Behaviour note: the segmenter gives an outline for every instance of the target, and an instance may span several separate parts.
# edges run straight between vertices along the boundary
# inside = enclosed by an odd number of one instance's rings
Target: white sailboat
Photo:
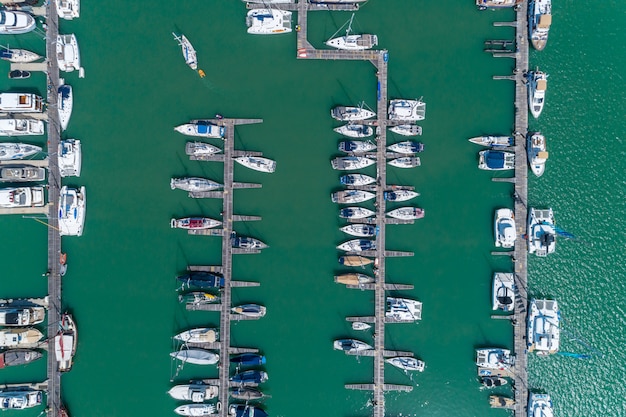
[[[73,107],[73,98],[72,87],[69,85],[63,85],[58,88],[58,94],[57,107],[58,111],[61,130],[66,130],[72,113]]]
[[[354,13],[348,23],[348,27],[344,36],[335,37],[339,31],[344,27],[342,26],[326,43],[326,45],[335,48],[345,50],[362,50],[369,49],[378,44],[378,40],[377,35],[367,34],[357,34],[351,35],[351,28],[354,17]]]
[[[251,169],[262,172],[273,173],[276,167],[276,161],[267,158],[252,156],[242,156],[234,159],[235,161],[244,166]]]
[[[9,49],[8,47],[4,47],[0,52],[0,59],[3,59],[13,63],[27,63],[32,62],[38,60],[42,58],[42,56],[30,51],[23,49]]]
[[[179,37],[176,33],[172,32],[173,37],[178,43],[181,47],[183,56],[187,65],[193,70],[197,70],[197,56],[196,52],[194,48],[190,42],[183,33]]]

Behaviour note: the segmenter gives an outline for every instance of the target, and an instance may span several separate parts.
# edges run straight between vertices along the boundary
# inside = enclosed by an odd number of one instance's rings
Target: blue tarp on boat
[[[487,151],[485,157],[485,161],[487,166],[492,169],[500,169],[504,167],[505,156],[504,152],[498,151]]]

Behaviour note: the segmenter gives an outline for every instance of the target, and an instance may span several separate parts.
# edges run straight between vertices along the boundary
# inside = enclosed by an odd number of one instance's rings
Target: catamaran
[[[292,31],[291,24],[291,20],[292,12],[284,10],[270,9],[252,9],[247,13],[246,22],[248,27],[247,32],[250,34],[268,35],[275,34],[288,33]]]
[[[378,44],[378,40],[377,35],[367,34],[351,34],[352,28],[352,24],[354,17],[354,13],[348,23],[348,27],[344,36],[335,37],[340,30],[343,29],[343,25],[326,43],[326,45],[335,48],[345,50],[363,50],[372,48]]]
[[[530,208],[528,215],[528,227],[527,231],[528,237],[528,250],[530,254],[534,253],[541,258],[555,252],[556,244],[556,230],[553,212],[551,208],[545,209],[540,209]]]
[[[68,20],[72,20],[80,16],[80,0],[56,0],[55,2],[57,6],[57,13],[59,17]]]
[[[59,204],[59,218],[58,222],[59,232],[61,236],[81,236],[83,232],[86,210],[86,195],[84,185],[79,189],[70,188],[63,186],[60,191]]]
[[[556,300],[549,300],[545,299],[541,300],[532,299],[530,303],[528,319],[527,338],[527,347],[529,352],[535,351],[538,355],[543,356],[556,353],[559,349],[560,339],[560,311]]]
[[[197,56],[196,52],[194,48],[190,42],[183,33],[179,37],[176,33],[172,32],[173,37],[178,43],[181,47],[183,56],[187,65],[193,70],[197,70]]]
[[[75,70],[81,71],[80,60],[80,54],[76,36],[73,34],[68,34],[66,35],[58,35],[56,43],[56,56],[59,70],[67,72],[71,72]]]
[[[82,161],[81,141],[74,139],[67,139],[59,142],[58,153],[58,164],[61,178],[62,177],[74,176],[79,177],[81,173]]]
[[[422,303],[418,301],[404,298],[387,297],[387,308],[385,314],[385,318],[395,321],[413,321],[421,320],[422,316]]]
[[[476,350],[476,365],[481,368],[502,370],[509,369],[514,363],[514,357],[511,356],[510,350],[498,348],[485,348]]]
[[[413,121],[425,120],[425,108],[426,104],[420,100],[394,99],[389,101],[388,115],[390,120]]]

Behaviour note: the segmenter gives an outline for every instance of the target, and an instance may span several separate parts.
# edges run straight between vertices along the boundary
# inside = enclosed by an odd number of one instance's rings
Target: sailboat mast
[[[355,15],[354,13],[353,13],[349,22],[345,37],[347,38],[349,35],[351,31],[351,27],[353,19]]]

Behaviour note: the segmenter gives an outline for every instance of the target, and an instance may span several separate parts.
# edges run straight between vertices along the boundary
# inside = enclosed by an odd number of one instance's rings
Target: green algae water
[[[186,138],[172,130],[179,123],[220,113],[228,117],[263,118],[265,123],[236,129],[237,149],[257,150],[278,162],[276,173],[267,175],[235,166],[236,181],[262,183],[263,188],[235,191],[235,213],[262,216],[262,221],[236,224],[237,232],[259,238],[271,246],[261,254],[235,257],[233,279],[259,281],[262,287],[233,290],[233,304],[256,302],[267,306],[268,314],[261,320],[232,324],[232,346],[257,347],[267,356],[266,410],[273,416],[370,416],[369,393],[344,390],[344,384],[372,382],[372,359],[349,357],[331,349],[334,338],[357,337],[371,343],[371,334],[352,332],[344,316],[373,314],[373,293],[346,289],[332,282],[340,271],[335,246],[348,238],[337,230],[342,224],[328,195],[339,188],[339,173],[329,166],[339,140],[328,112],[333,105],[376,104],[375,68],[369,63],[296,60],[295,33],[271,37],[246,35],[244,3],[238,1],[128,2],[113,0],[104,5],[84,0],[80,20],[60,23],[61,33],[77,33],[86,79],[63,73],[75,93],[75,111],[65,136],[83,140],[83,176],[65,179],[64,184],[87,186],[88,209],[84,236],[63,238],[63,250],[68,253],[69,271],[63,279],[63,306],[74,313],[81,335],[74,368],[62,377],[63,398],[72,416],[171,416],[177,403],[165,393],[173,383],[218,376],[215,367],[185,366],[178,375],[168,355],[174,348],[171,337],[187,327],[219,325],[217,313],[185,311],[177,300],[175,276],[191,264],[219,265],[221,241],[217,238],[191,236],[169,227],[169,218],[191,215],[219,216],[222,201],[188,199],[185,192],[169,190],[170,177],[190,175],[222,180],[222,164],[190,162],[184,153]],[[512,28],[493,27],[492,22],[513,20],[513,11],[477,12],[472,2],[370,1],[356,14],[353,30],[378,34],[381,47],[389,50],[389,97],[420,98],[427,102],[422,166],[411,170],[388,169],[388,182],[415,186],[427,217],[413,225],[388,226],[388,249],[414,251],[415,257],[388,259],[388,281],[414,284],[414,290],[395,293],[424,302],[423,320],[416,325],[387,325],[386,348],[412,351],[427,364],[425,372],[410,377],[388,365],[386,382],[414,385],[413,393],[387,393],[387,416],[501,416],[511,412],[489,409],[488,396],[494,392],[511,395],[510,386],[492,392],[481,389],[476,376],[474,348],[486,346],[512,347],[512,328],[507,321],[490,319],[491,277],[494,271],[511,271],[510,260],[491,256],[493,211],[513,204],[511,186],[476,168],[478,147],[466,141],[474,135],[511,132],[513,123],[513,84],[491,78],[512,73],[513,62],[481,52],[486,39],[513,39]],[[546,134],[550,156],[544,177],[529,181],[529,206],[554,208],[557,224],[579,238],[558,241],[557,253],[545,259],[529,258],[529,294],[557,298],[564,318],[561,350],[592,355],[588,361],[558,356],[530,360],[529,387],[551,393],[557,416],[624,416],[626,367],[624,303],[624,196],[624,45],[626,20],[620,2],[587,3],[555,1],[554,20],[546,50],[531,53],[531,64],[550,74],[546,106],[540,119],[529,126]],[[43,296],[46,292],[46,228],[38,222],[17,216],[3,216],[3,297]],[[317,48],[350,18],[350,13],[311,12],[308,37]],[[44,361],[26,367],[1,370],[2,383],[44,380]],[[171,31],[183,32],[196,48],[203,79],[186,67]],[[45,79],[39,74],[28,80],[2,81],[2,89],[45,91]],[[11,46],[44,51],[40,33],[10,39]],[[41,408],[20,413],[36,417]]]

